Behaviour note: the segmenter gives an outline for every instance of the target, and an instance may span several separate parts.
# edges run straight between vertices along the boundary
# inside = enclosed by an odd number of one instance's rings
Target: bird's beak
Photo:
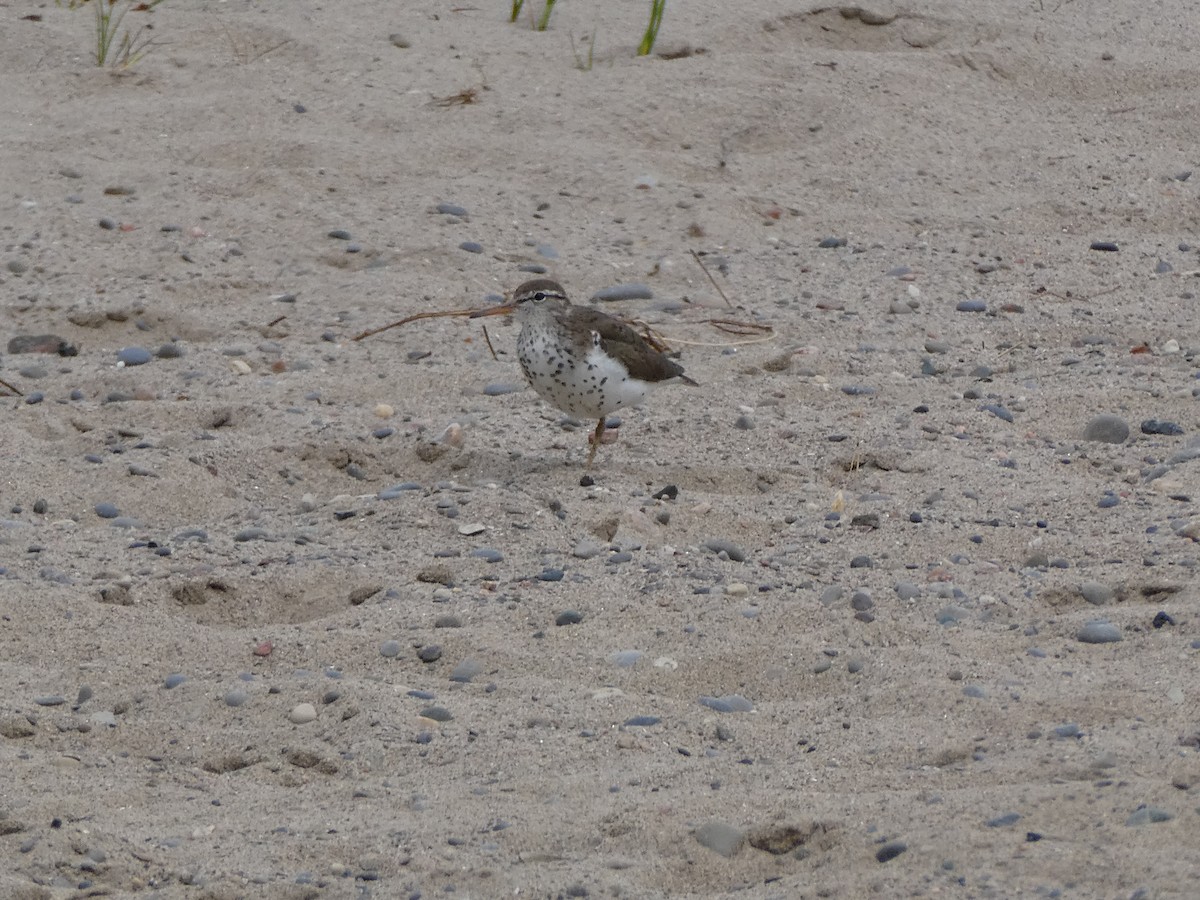
[[[497,306],[471,311],[469,318],[476,318],[512,314],[516,312],[516,303],[506,303]]]

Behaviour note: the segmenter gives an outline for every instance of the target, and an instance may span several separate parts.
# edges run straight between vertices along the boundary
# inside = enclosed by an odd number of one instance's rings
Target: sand
[[[559,3],[544,34],[507,21],[508,4],[167,2],[126,22],[153,25],[148,53],[124,70],[93,65],[90,10],[0,1],[2,165],[0,369],[0,419],[0,893],[7,897],[1010,897],[1190,897],[1200,894],[1200,589],[1199,173],[1199,21],[1185,2],[1001,2],[822,8],[794,2],[668,4],[656,56],[635,59],[648,2]],[[628,411],[582,484],[588,423],[569,423],[520,382],[513,323],[476,321],[429,318],[355,342],[355,335],[415,313],[487,306],[541,268],[582,304],[606,286],[643,283],[653,297],[602,304],[655,330],[702,387],[668,386]],[[1123,441],[1084,439],[1101,414],[1130,426]],[[1099,622],[1118,642],[1080,641]]]

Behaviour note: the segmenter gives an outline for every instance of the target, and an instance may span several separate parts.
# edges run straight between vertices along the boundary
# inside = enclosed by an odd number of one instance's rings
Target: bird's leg
[[[590,469],[603,435],[605,427],[605,418],[601,417],[592,436],[590,451],[585,469]]]

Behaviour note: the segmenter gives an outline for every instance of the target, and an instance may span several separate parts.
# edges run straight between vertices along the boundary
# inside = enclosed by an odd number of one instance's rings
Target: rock
[[[1099,582],[1091,581],[1080,583],[1079,588],[1080,593],[1087,602],[1098,606],[1105,605],[1111,602],[1115,593],[1112,588]]]
[[[703,846],[727,858],[731,858],[741,850],[745,843],[746,838],[744,832],[737,828],[722,822],[712,821],[698,828],[694,833],[696,840]]]
[[[1076,639],[1082,643],[1096,644],[1118,642],[1123,639],[1120,629],[1116,626],[1102,621],[1096,621],[1085,624],[1076,634]]]
[[[1118,444],[1123,443],[1128,439],[1130,432],[1129,424],[1119,416],[1106,414],[1101,414],[1090,420],[1084,429],[1083,436],[1084,440]]]
[[[305,702],[296,705],[289,714],[289,719],[293,724],[300,725],[311,723],[317,718],[317,711],[313,704]]]

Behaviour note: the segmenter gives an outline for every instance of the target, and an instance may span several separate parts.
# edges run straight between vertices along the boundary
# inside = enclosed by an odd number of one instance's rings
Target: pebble
[[[555,626],[562,626],[578,624],[583,621],[583,614],[575,610],[563,610],[555,619]]]
[[[596,291],[592,296],[592,301],[608,302],[630,300],[648,300],[653,299],[653,291],[648,285],[641,283],[628,283],[610,286]]]
[[[186,676],[180,673],[171,673],[166,676],[163,683],[163,687],[168,690],[174,689],[186,681]]]
[[[464,207],[450,203],[438,203],[435,210],[440,214],[454,216],[464,218],[468,216],[468,212]]]
[[[420,661],[427,663],[435,662],[441,658],[443,651],[441,646],[436,644],[422,646],[418,651],[417,656]]]
[[[500,396],[519,392],[525,389],[526,385],[524,383],[512,382],[502,382],[500,383],[490,383],[484,386],[483,393],[486,396]]]
[[[1107,241],[1092,241],[1088,248],[1095,251],[1110,252],[1115,252],[1119,251],[1119,247],[1115,242]]]
[[[226,705],[234,708],[243,706],[248,700],[248,694],[244,691],[238,689],[234,689],[229,691],[224,695],[223,700]]]
[[[334,229],[327,233],[327,236],[332,239],[337,240],[347,241],[351,240],[352,235],[349,231],[342,229]]]
[[[1014,418],[1013,413],[1001,405],[995,404],[986,404],[980,407],[983,410],[991,413],[997,417],[1005,421],[1010,423],[1014,422]]]
[[[438,722],[444,722],[451,721],[453,717],[452,713],[444,707],[438,706],[432,706],[424,708],[418,715]]]
[[[266,529],[259,527],[248,527],[237,532],[232,539],[236,542],[247,542],[253,540],[259,540],[266,539],[268,535]]]
[[[737,693],[720,697],[702,696],[698,699],[700,704],[715,711],[723,713],[742,712],[748,712],[753,711],[754,707],[750,701]]]
[[[820,240],[817,246],[821,249],[834,249],[846,246],[848,242],[848,239],[830,236]]]
[[[1115,592],[1112,588],[1102,583],[1094,581],[1086,581],[1079,585],[1079,592],[1088,603],[1099,606],[1105,605],[1112,601]]]
[[[979,313],[986,312],[987,308],[986,302],[981,299],[965,299],[956,304],[956,311],[962,312]]]
[[[1076,634],[1076,639],[1082,643],[1097,644],[1116,642],[1123,640],[1120,629],[1116,626],[1102,621],[1096,621],[1085,624]]]
[[[1141,432],[1148,435],[1157,435],[1178,436],[1184,434],[1184,429],[1177,423],[1170,421],[1165,421],[1154,419],[1143,420],[1140,426]]]
[[[592,541],[584,540],[577,544],[572,551],[572,556],[581,559],[590,559],[595,557],[602,552],[602,547],[598,544]]]
[[[453,682],[462,683],[469,683],[478,675],[483,671],[484,667],[479,661],[468,657],[459,662],[450,673],[449,680]]]
[[[119,364],[125,366],[136,366],[143,365],[150,362],[153,358],[153,354],[145,348],[138,346],[124,347],[118,352],[117,356]]]
[[[378,492],[377,498],[381,500],[388,500],[395,499],[410,491],[417,491],[422,490],[422,486],[418,483],[414,482],[403,482],[382,490]]]
[[[1126,819],[1125,825],[1132,827],[1141,826],[1147,824],[1165,822],[1175,818],[1171,812],[1154,806],[1141,805]]]
[[[899,599],[906,601],[915,599],[919,597],[921,593],[920,587],[914,583],[910,582],[898,582],[895,586],[895,591]]]
[[[608,659],[614,665],[620,668],[629,668],[636,664],[644,655],[641,651],[633,650],[624,650],[622,651],[615,651],[609,655]]]
[[[401,645],[399,641],[395,640],[385,640],[380,647],[380,654],[386,658],[396,658],[401,652]]]
[[[48,707],[63,705],[66,701],[64,697],[60,695],[47,695],[34,698],[34,703],[39,706]]]
[[[1173,266],[1168,262],[1160,258],[1157,263],[1154,269],[1155,274],[1167,274],[1173,272],[1174,270]]]
[[[907,844],[901,841],[891,841],[884,844],[876,853],[876,858],[879,863],[888,863],[908,850]]]
[[[317,711],[314,705],[310,703],[304,702],[293,707],[289,714],[289,719],[293,724],[300,725],[311,723],[317,718]]]
[[[1118,444],[1125,442],[1129,438],[1130,429],[1128,423],[1118,415],[1102,414],[1091,419],[1085,427],[1083,434],[1084,440]]]
[[[734,826],[721,822],[714,821],[706,823],[697,829],[694,834],[697,841],[703,846],[727,858],[731,858],[741,850],[745,843],[746,839],[745,833]]]
[[[100,502],[95,505],[94,510],[99,517],[109,519],[114,519],[120,516],[120,512],[117,506],[108,502]]]
[[[724,554],[730,560],[737,562],[745,562],[745,551],[730,540],[719,538],[712,538],[705,541],[702,546],[706,549],[718,555]]]
[[[486,547],[480,547],[470,551],[469,556],[481,559],[488,563],[494,564],[503,561],[504,557],[500,551],[494,548]]]
[[[481,243],[473,241],[465,241],[460,243],[459,248],[464,251],[475,254],[479,254],[483,253],[484,249]]]
[[[462,628],[462,621],[458,616],[451,614],[445,614],[437,616],[434,623],[434,628],[442,629]]]

